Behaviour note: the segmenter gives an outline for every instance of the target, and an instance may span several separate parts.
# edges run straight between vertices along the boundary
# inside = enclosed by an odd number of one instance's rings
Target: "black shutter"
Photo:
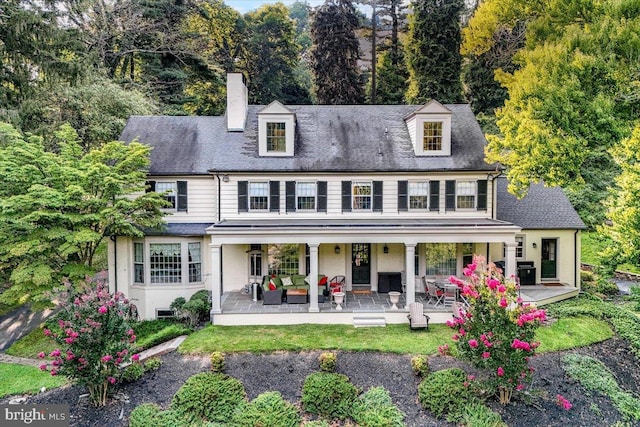
[[[150,192],[155,192],[156,190],[156,181],[152,181],[146,181],[145,186],[145,192],[149,193]]]
[[[398,181],[398,211],[408,211],[408,181]]]
[[[286,181],[285,185],[286,199],[286,212],[296,212],[296,181]]]
[[[383,212],[383,181],[373,181],[373,212]]]
[[[352,190],[351,185],[351,181],[342,181],[342,212],[349,212],[352,210],[351,199],[351,192]]]
[[[248,181],[238,181],[238,212],[248,212]]]
[[[452,180],[447,180],[445,187],[445,210],[455,210],[456,203],[455,202],[455,191],[456,181]]]
[[[439,211],[440,191],[440,181],[430,181],[429,186],[429,211]]]
[[[188,200],[187,181],[177,181],[177,211],[182,211],[186,212],[188,209]]]
[[[318,181],[317,186],[317,212],[327,212],[327,181]]]
[[[269,181],[270,202],[269,203],[270,212],[279,212],[280,206],[280,181]]]
[[[477,210],[487,210],[487,180],[477,180]]]

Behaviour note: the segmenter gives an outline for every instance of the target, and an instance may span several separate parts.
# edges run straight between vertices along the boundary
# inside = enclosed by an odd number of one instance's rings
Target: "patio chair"
[[[427,303],[433,303],[435,308],[439,304],[443,304],[444,295],[444,291],[438,289],[434,281],[427,280],[423,278],[424,282],[425,280],[426,286],[428,299]]]
[[[409,313],[407,316],[409,320],[409,325],[411,330],[420,329],[428,329],[429,318],[430,317],[424,314],[424,308],[422,303],[414,302],[409,304]]]

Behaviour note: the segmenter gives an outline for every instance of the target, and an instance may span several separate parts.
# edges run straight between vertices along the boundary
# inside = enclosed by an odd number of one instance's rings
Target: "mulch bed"
[[[608,398],[587,392],[575,382],[566,377],[560,359],[569,352],[557,352],[539,355],[533,358],[531,364],[536,370],[531,388],[527,394],[506,406],[490,403],[491,407],[502,415],[504,421],[511,427],[524,426],[610,426],[623,419]],[[173,395],[189,376],[209,369],[209,358],[184,356],[175,352],[162,356],[163,366],[157,371],[147,374],[138,382],[123,386],[105,408],[94,408],[82,395],[86,390],[73,386],[48,391],[28,398],[26,403],[65,403],[71,405],[71,426],[126,426],[129,413],[138,405],[145,402],[154,402],[164,407],[168,406]],[[417,403],[417,387],[419,382],[410,366],[410,356],[370,353],[353,353],[339,352],[337,372],[346,374],[354,384],[365,390],[375,386],[383,386],[390,392],[393,400],[406,414],[406,426],[451,426],[445,421],[435,419]],[[226,373],[243,381],[249,400],[266,391],[278,391],[290,402],[300,402],[303,382],[307,375],[318,370],[318,352],[293,353],[280,352],[267,355],[233,354],[226,356]],[[624,389],[640,395],[640,368],[638,360],[631,354],[628,344],[622,340],[615,338],[598,344],[571,351],[597,358],[607,365]],[[451,357],[433,356],[429,360],[432,371],[455,366],[473,372],[467,365]],[[556,394],[561,394],[573,404],[573,408],[567,412],[555,403]],[[6,403],[8,399],[3,399],[0,403]]]

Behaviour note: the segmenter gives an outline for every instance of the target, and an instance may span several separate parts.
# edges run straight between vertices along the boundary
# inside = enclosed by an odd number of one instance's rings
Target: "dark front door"
[[[542,247],[541,272],[541,279],[557,278],[557,239],[542,239],[541,243]]]
[[[352,244],[352,284],[355,285],[370,284],[370,244]]]

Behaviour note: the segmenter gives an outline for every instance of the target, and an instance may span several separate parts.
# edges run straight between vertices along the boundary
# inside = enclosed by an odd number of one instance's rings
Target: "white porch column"
[[[212,323],[214,315],[222,313],[221,304],[221,293],[222,288],[221,283],[221,245],[217,244],[210,244],[211,267],[212,293],[212,305],[210,313]]]
[[[309,312],[319,312],[318,297],[318,250],[319,244],[315,243],[309,243],[310,267],[310,279],[309,302],[310,300]]]
[[[407,307],[411,303],[415,302],[415,258],[415,254],[416,244],[405,244],[405,277],[406,283],[405,292],[405,296]]]
[[[506,251],[506,260],[504,276],[508,279],[512,278],[515,279],[516,273],[516,248],[519,243],[513,242],[511,243],[505,243]]]

